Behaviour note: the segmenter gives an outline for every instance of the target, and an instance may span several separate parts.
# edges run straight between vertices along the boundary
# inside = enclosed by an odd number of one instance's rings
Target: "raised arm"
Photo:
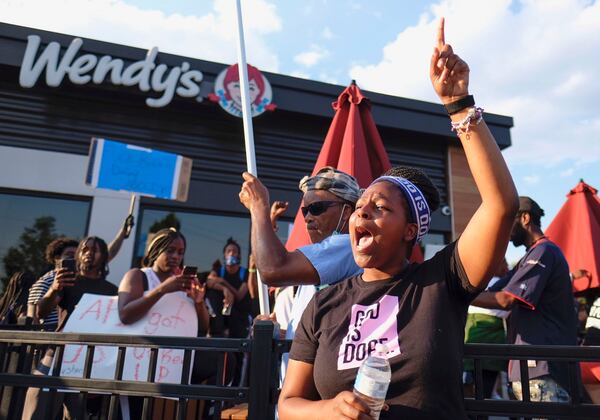
[[[250,254],[248,268],[249,268],[248,285],[250,295],[252,299],[258,298],[259,294],[258,289],[258,281],[256,273],[256,264],[254,258],[252,254]],[[271,222],[274,232],[278,232],[278,221],[281,216],[286,212],[289,206],[289,202],[278,201],[274,201],[271,206],[270,213],[270,218]]]
[[[505,254],[518,205],[518,196],[512,178],[495,140],[484,121],[477,122],[477,115],[472,115],[470,125],[464,124],[456,130],[482,200],[481,204],[471,219],[458,241],[458,252],[471,286],[483,289]],[[442,17],[438,28],[437,45],[431,57],[430,70],[430,79],[437,94],[444,105],[452,103],[468,96],[469,66],[453,50],[451,46],[445,43],[444,22]],[[466,122],[469,118],[469,112],[473,113],[476,108],[467,108],[450,116],[453,123]]]
[[[275,233],[270,217],[269,198],[268,190],[258,179],[246,172],[242,175],[245,181],[239,194],[240,200],[250,212],[252,225],[251,240],[252,249],[258,270],[264,283],[270,286],[280,287],[288,285],[319,284],[319,276],[315,268],[303,254],[298,251],[288,252]]]
[[[123,243],[124,239],[128,238],[131,231],[134,225],[134,215],[128,215],[123,224],[123,225],[115,237],[108,246],[109,260],[110,262],[117,255]]]

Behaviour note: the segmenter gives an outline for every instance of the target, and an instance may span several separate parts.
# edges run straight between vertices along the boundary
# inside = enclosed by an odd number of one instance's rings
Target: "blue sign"
[[[187,188],[189,184],[189,173],[181,179],[181,174],[190,171],[182,171],[183,163],[191,169],[191,160],[175,154],[150,149],[106,139],[92,139],[86,183],[95,187],[129,192],[166,199],[181,199],[182,194],[181,187],[185,189],[184,194],[187,199]]]

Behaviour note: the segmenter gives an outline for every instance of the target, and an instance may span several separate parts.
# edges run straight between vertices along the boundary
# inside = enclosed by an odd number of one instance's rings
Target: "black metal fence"
[[[188,406],[192,401],[215,401],[211,418],[220,420],[221,408],[219,402],[248,403],[249,409],[248,418],[252,420],[266,420],[274,418],[274,406],[278,381],[279,347],[273,337],[273,323],[263,321],[255,324],[252,339],[194,338],[85,334],[8,330],[0,331],[0,382],[1,390],[0,419],[21,419],[27,388],[45,388],[49,394],[50,406],[44,408],[50,420],[55,408],[57,390],[74,390],[79,391],[81,413],[73,413],[80,418],[86,418],[88,394],[100,394],[105,401],[96,415],[98,418],[119,419],[119,396],[136,396],[143,397],[142,419],[157,417],[153,406],[157,398],[173,398],[177,400],[174,412],[164,418],[189,419]],[[188,384],[192,362],[192,351],[217,351],[223,356],[217,363],[216,385]],[[156,383],[155,376],[159,349],[178,349],[184,351],[182,380],[180,384]],[[249,383],[247,387],[224,386],[222,370],[226,351],[250,355]],[[147,382],[122,380],[126,349],[137,347],[150,348],[150,359]],[[111,346],[119,349],[113,380],[90,379],[95,349],[99,346]],[[83,378],[62,377],[58,374],[62,365],[65,346],[71,344],[82,344],[86,346]],[[55,349],[52,373],[48,376],[30,373],[37,364],[41,351],[50,346]],[[199,411],[192,418],[206,418]]]
[[[488,416],[488,415],[530,418],[534,417],[572,419],[600,419],[600,405],[596,405],[586,402],[586,394],[581,383],[578,362],[600,361],[600,347],[586,346],[526,346],[486,344],[465,344],[464,357],[474,360],[475,394],[474,398],[465,398],[465,405],[468,413],[473,416]],[[571,398],[570,403],[531,402],[529,387],[524,385],[529,383],[528,360],[539,360],[563,362],[568,365],[569,381],[568,391]],[[483,386],[482,361],[486,359],[505,360],[519,360],[523,397],[523,401],[496,400],[484,399]]]
[[[85,411],[89,394],[100,394],[102,399],[101,409],[96,413],[97,418],[119,419],[119,396],[137,396],[143,398],[142,419],[161,418],[198,419],[208,416],[207,412],[198,409],[198,401],[214,401],[210,419],[221,419],[221,402],[233,404],[248,403],[248,420],[273,420],[279,385],[278,373],[281,354],[289,349],[290,342],[275,339],[273,324],[265,321],[255,323],[252,339],[191,338],[58,333],[34,331],[0,330],[0,419],[20,419],[27,388],[45,388],[51,396],[62,390],[79,390],[81,417]],[[586,402],[579,378],[579,361],[600,361],[600,347],[534,346],[467,344],[464,357],[474,359],[475,396],[464,400],[469,416],[545,417],[549,418],[586,419],[600,418],[600,406]],[[486,359],[519,360],[523,384],[528,381],[527,360],[553,360],[568,363],[571,382],[568,390],[573,399],[568,403],[531,402],[528,387],[523,387],[523,401],[483,399],[482,361]],[[224,357],[226,352],[249,354],[250,366],[248,386],[227,386],[222,381],[222,357],[217,364],[217,381],[214,385],[188,383],[193,351],[216,351]],[[179,349],[184,351],[182,382],[178,384],[157,383],[155,376],[159,349]],[[122,379],[126,348],[141,347],[150,349],[150,365],[146,381],[130,381]],[[119,349],[113,380],[90,379],[95,349],[99,346],[112,346]],[[82,344],[86,347],[85,366],[82,378],[59,377],[65,345]],[[49,346],[55,348],[53,373],[47,376],[31,374],[32,367],[36,366],[42,350]],[[157,407],[165,402],[164,398],[171,398],[172,412],[157,414]],[[47,407],[47,414],[49,419],[54,407]],[[51,404],[57,404],[54,398],[50,398]]]

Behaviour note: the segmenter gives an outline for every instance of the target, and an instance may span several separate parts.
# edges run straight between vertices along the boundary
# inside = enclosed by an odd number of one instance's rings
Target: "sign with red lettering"
[[[197,337],[197,317],[194,305],[190,299],[177,293],[164,295],[141,320],[127,326],[120,322],[117,306],[117,297],[88,294],[84,294],[64,327],[63,332],[138,335]],[[158,353],[155,381],[159,383],[180,383],[183,367],[184,350],[161,349]],[[147,381],[151,349],[136,347],[127,349],[122,380]],[[98,379],[113,379],[115,375],[118,347],[98,346],[95,350],[91,378]],[[69,345],[65,348],[60,376],[83,377],[87,345]]]

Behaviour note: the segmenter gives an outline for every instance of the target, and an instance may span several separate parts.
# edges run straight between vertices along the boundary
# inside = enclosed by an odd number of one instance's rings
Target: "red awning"
[[[325,166],[331,166],[354,176],[362,188],[366,188],[373,180],[392,167],[371,114],[370,101],[362,93],[354,81],[340,95],[337,101],[331,105],[336,112],[313,170],[312,175]],[[291,251],[310,243],[304,220],[299,209],[294,222],[294,226],[286,245],[287,249]],[[419,247],[415,247],[413,260],[422,262],[423,256]]]
[[[568,262],[571,272],[580,269],[585,269],[591,273],[591,280],[585,277],[574,280],[573,285],[575,291],[581,291],[591,288],[600,287],[600,199],[597,194],[597,190],[582,181],[567,194],[567,200],[544,233],[561,248]]]

